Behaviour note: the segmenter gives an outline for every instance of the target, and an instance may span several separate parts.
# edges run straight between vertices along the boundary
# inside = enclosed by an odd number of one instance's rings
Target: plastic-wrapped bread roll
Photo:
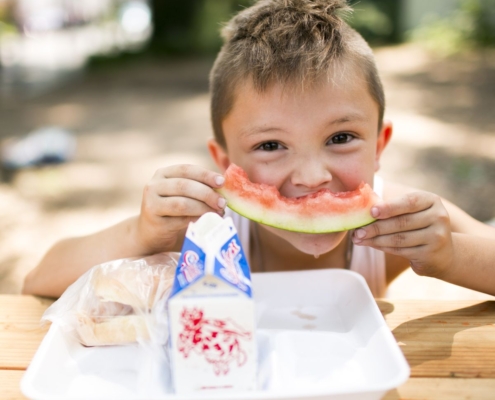
[[[77,329],[81,343],[87,346],[117,345],[134,343],[139,338],[146,340],[150,338],[144,315],[127,315],[103,317],[93,317],[80,313],[78,317],[79,324]]]
[[[42,319],[60,323],[67,331],[71,331],[83,345],[90,346],[119,345],[132,343],[137,341],[142,342],[165,343],[168,331],[165,302],[170,292],[179,255],[178,253],[161,253],[140,259],[121,259],[95,266],[75,282],[45,313]]]
[[[151,310],[155,302],[160,300],[170,290],[174,277],[175,268],[166,268],[154,267],[162,264],[167,261],[171,253],[162,253],[141,260],[137,260],[112,267],[102,268],[96,268],[91,278],[90,283],[94,291],[95,296],[99,298],[101,302],[115,302],[129,305],[136,310]]]

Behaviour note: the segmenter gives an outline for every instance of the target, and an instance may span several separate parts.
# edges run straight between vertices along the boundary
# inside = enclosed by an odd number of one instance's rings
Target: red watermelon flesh
[[[227,201],[228,207],[249,219],[284,230],[307,233],[324,233],[348,230],[369,224],[375,220],[370,213],[370,209],[379,198],[367,183],[362,182],[357,189],[353,191],[334,193],[326,189],[299,198],[288,198],[281,195],[276,187],[264,184],[254,183],[250,181],[245,171],[235,164],[230,164],[224,175],[226,184],[218,191]]]

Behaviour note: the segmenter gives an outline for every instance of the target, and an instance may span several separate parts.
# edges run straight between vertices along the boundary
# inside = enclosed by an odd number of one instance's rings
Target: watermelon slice
[[[270,226],[285,230],[307,233],[324,233],[348,230],[369,224],[375,220],[370,213],[371,206],[379,199],[370,186],[364,182],[354,191],[334,193],[327,189],[324,189],[312,194],[296,198],[288,198],[281,195],[276,187],[264,184],[252,183],[243,169],[234,164],[230,164],[224,175],[225,179],[225,185],[217,191],[227,200],[227,205],[233,210],[247,218]]]

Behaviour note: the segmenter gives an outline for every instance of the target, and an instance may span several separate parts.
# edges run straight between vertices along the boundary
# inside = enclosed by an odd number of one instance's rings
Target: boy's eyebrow
[[[246,129],[245,129],[241,132],[241,136],[249,137],[250,136],[256,134],[265,133],[275,131],[279,131],[283,132],[285,130],[281,128],[274,126],[253,126],[255,127],[250,127]]]
[[[349,114],[331,121],[330,121],[329,125],[341,124],[342,123],[356,121],[360,121],[365,120],[365,117],[363,115],[359,114],[355,113],[357,114]]]
[[[274,131],[284,132],[285,130],[283,128],[275,126],[271,126],[256,126],[245,129],[241,132],[241,136],[248,137],[255,134],[266,133]],[[330,121],[327,125],[336,125],[348,122],[359,121],[363,121],[367,119],[361,114],[356,113],[354,114],[349,114]]]

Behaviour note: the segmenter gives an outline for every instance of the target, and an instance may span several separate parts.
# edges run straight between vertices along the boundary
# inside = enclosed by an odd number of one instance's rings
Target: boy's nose
[[[303,186],[312,189],[318,188],[318,189],[322,188],[332,180],[332,175],[327,166],[320,162],[314,157],[307,159],[296,165],[293,171],[291,181],[294,186]]]

